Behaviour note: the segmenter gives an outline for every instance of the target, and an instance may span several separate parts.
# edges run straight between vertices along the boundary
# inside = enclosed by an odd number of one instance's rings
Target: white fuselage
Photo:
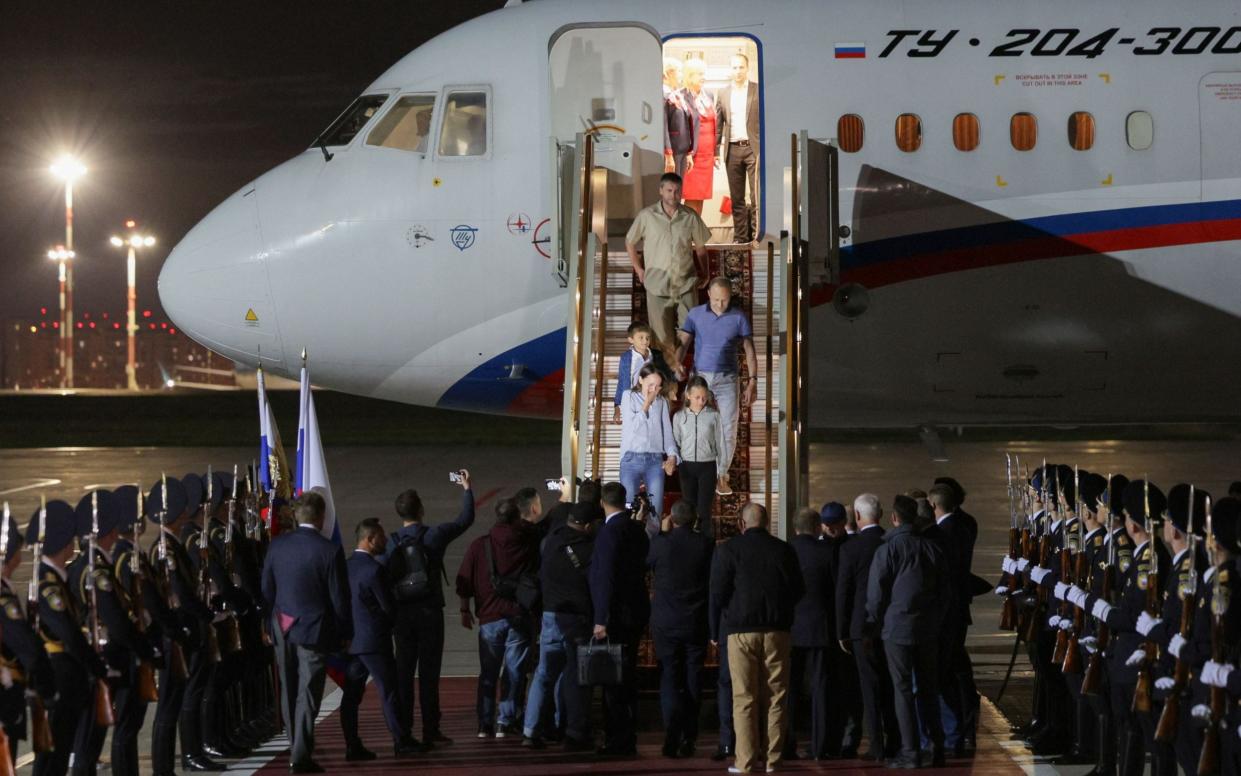
[[[748,36],[758,42],[762,107],[762,221],[769,236],[784,227],[783,183],[792,132],[835,139],[842,114],[861,116],[866,138],[859,152],[840,154],[840,220],[853,231],[842,252],[839,281],[866,287],[870,305],[858,318],[844,318],[821,288],[811,318],[811,423],[820,426],[1010,423],[1110,423],[1237,419],[1241,412],[1231,394],[1241,350],[1241,56],[1241,13],[1236,3],[1211,0],[1182,9],[1152,0],[1137,2],[806,2],[538,0],[476,18],[420,46],[377,79],[363,94],[436,96],[435,139],[448,93],[471,88],[489,95],[486,154],[459,158],[366,145],[366,135],[397,100],[390,99],[348,145],[309,149],[246,185],[185,236],[160,273],[160,298],[176,324],[202,344],[237,361],[292,376],[306,348],[321,386],[378,398],[499,413],[559,415],[567,302],[553,262],[541,255],[534,230],[554,209],[549,45],[565,27],[616,24],[642,25],[663,39],[693,34]],[[1031,151],[1015,151],[1009,135],[1014,114],[1034,115],[1039,139]],[[914,152],[898,150],[894,127],[900,113],[920,117],[922,145]],[[1068,117],[1079,110],[1094,118],[1093,145],[1083,152],[1069,146]],[[960,113],[977,116],[980,144],[968,153],[953,147],[953,122]],[[1134,112],[1151,114],[1154,129],[1151,147],[1135,151],[1128,123]],[[859,42],[864,58],[837,58],[838,47]]]

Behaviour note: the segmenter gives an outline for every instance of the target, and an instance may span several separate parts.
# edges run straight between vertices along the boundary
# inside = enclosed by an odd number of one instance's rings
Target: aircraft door
[[[561,145],[573,144],[579,132],[595,137],[595,166],[608,169],[608,233],[620,232],[648,199],[653,198],[662,169],[663,129],[661,78],[662,48],[656,32],[635,24],[564,27],[552,37],[549,54],[551,128],[555,141]]]

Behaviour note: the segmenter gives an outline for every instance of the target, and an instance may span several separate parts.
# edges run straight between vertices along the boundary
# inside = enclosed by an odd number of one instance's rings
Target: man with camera
[[[401,711],[411,731],[414,715],[414,676],[418,673],[423,724],[423,742],[428,745],[452,743],[440,730],[439,682],[444,644],[444,557],[450,543],[471,528],[475,518],[475,505],[469,472],[463,469],[450,473],[450,479],[463,489],[461,512],[453,521],[427,526],[424,522],[425,511],[417,490],[405,490],[396,499],[396,510],[404,526],[390,536],[387,548],[388,577],[392,583],[396,610],[394,629],[396,647],[397,691]]]

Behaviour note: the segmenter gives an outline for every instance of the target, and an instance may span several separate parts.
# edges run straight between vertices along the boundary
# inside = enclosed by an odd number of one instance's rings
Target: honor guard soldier
[[[1126,486],[1123,495],[1126,531],[1135,545],[1132,562],[1119,580],[1120,595],[1114,604],[1099,597],[1089,595],[1087,602],[1094,617],[1108,628],[1111,638],[1108,671],[1110,682],[1110,700],[1118,738],[1118,768],[1122,776],[1141,774],[1145,766],[1145,754],[1150,749],[1144,735],[1144,725],[1150,725],[1153,745],[1153,723],[1149,719],[1152,706],[1149,695],[1138,695],[1140,678],[1145,689],[1149,687],[1149,675],[1138,669],[1145,662],[1144,637],[1135,629],[1141,613],[1149,608],[1152,597],[1157,599],[1157,587],[1152,593],[1151,584],[1157,585],[1158,572],[1167,569],[1169,561],[1161,545],[1156,545],[1153,533],[1155,516],[1162,514],[1166,506],[1166,499],[1160,489],[1144,480],[1134,480]]]
[[[1063,551],[1072,551],[1066,542],[1065,522],[1070,517],[1065,497],[1066,479],[1071,490],[1072,468],[1065,465],[1046,465],[1042,471],[1038,485],[1043,495],[1044,514],[1037,565],[1029,567],[1029,576],[1037,593],[1034,615],[1037,619],[1034,638],[1029,642],[1040,704],[1035,716],[1041,724],[1026,740],[1036,755],[1058,755],[1067,751],[1070,732],[1071,701],[1060,666],[1055,664],[1056,649],[1060,631],[1058,626],[1061,616],[1052,592],[1059,575],[1059,565],[1052,561],[1061,557]]]
[[[206,659],[206,634],[211,626],[213,612],[199,598],[186,549],[178,537],[191,513],[185,486],[173,477],[156,484],[148,496],[147,511],[160,525],[160,534],[149,550],[150,561],[161,593],[176,616],[178,630],[165,629],[162,649],[165,659],[159,674],[159,696],[152,734],[152,770],[156,776],[171,776],[173,772],[177,729],[185,702],[189,665]],[[219,770],[223,767],[202,754],[201,727],[182,724],[181,729],[182,767],[189,772]]]
[[[1241,552],[1241,501],[1230,496],[1215,503],[1207,530],[1208,554],[1211,566],[1204,575],[1203,591],[1195,620],[1195,642],[1198,653],[1210,657],[1197,674],[1206,692],[1206,697],[1193,710],[1193,716],[1205,723],[1197,773],[1220,773],[1231,776],[1241,773],[1241,704],[1241,672],[1238,668],[1238,659],[1241,654],[1241,607],[1231,607],[1231,600],[1238,595],[1241,579],[1238,568],[1238,558]]]
[[[36,703],[53,705],[56,691],[50,663],[42,641],[31,626],[21,598],[10,581],[21,561],[22,538],[15,519],[10,517],[6,503],[4,507],[3,550],[4,554],[0,579],[0,632],[2,639],[0,646],[0,722],[9,740],[10,755],[15,764],[18,754],[18,741],[26,738],[27,692],[38,693]]]
[[[252,486],[253,479],[247,474],[237,482],[237,504],[230,514],[233,521],[232,538],[234,543],[233,572],[236,584],[255,604],[249,612],[241,613],[240,622],[244,651],[241,658],[244,668],[241,725],[241,733],[254,742],[265,742],[279,731],[279,725],[274,682],[275,658],[272,646],[265,634],[261,587],[261,570],[267,532],[260,514],[259,494]]]
[[[75,599],[80,625],[96,640],[95,651],[107,665],[111,691],[117,687],[131,685],[134,679],[135,657],[148,661],[154,657],[150,644],[138,630],[131,616],[131,608],[127,593],[119,585],[113,570],[111,553],[117,539],[118,514],[112,494],[107,491],[94,491],[83,498],[76,507],[76,532],[82,544],[82,550],[67,569],[69,587]],[[73,773],[94,774],[108,729],[115,719],[99,718],[110,709],[101,710],[96,706],[105,702],[97,700],[95,704],[87,704],[80,709],[74,748]]]
[[[68,586],[66,567],[74,551],[73,542],[76,532],[75,510],[64,501],[53,501],[35,512],[28,525],[27,540],[37,555],[38,631],[44,641],[55,679],[56,701],[47,708],[52,742],[51,750],[36,753],[33,772],[37,776],[63,776],[67,773],[70,752],[74,751],[74,739],[81,709],[93,708],[92,695],[96,681],[107,679],[106,665],[87,642],[81,628],[76,604]]]
[[[165,630],[180,631],[175,615],[158,592],[149,562],[142,553],[138,541],[144,530],[142,494],[135,485],[124,485],[112,491],[112,503],[117,512],[117,539],[112,548],[112,567],[116,580],[128,599],[131,619],[137,629],[151,646],[151,655],[147,658],[134,656],[129,669],[134,680],[121,684],[114,695],[116,718],[111,747],[111,769],[114,776],[135,776],[139,775],[137,737],[144,723],[148,705],[158,699],[154,672],[163,658],[161,650]]]

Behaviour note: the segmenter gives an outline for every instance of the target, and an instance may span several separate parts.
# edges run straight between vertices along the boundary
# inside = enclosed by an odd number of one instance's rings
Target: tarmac
[[[1233,442],[1204,440],[1118,441],[1100,435],[1098,439],[1045,443],[1028,440],[947,440],[948,462],[934,462],[918,440],[867,443],[851,432],[848,443],[818,443],[811,446],[811,501],[816,507],[829,500],[848,502],[861,492],[874,492],[886,506],[897,492],[929,487],[936,476],[953,475],[968,491],[965,507],[980,521],[973,572],[996,583],[1001,556],[1007,549],[1009,507],[1006,493],[1004,452],[1015,453],[1031,470],[1046,460],[1102,473],[1122,472],[1133,478],[1147,475],[1165,490],[1177,482],[1190,481],[1220,498],[1231,481],[1241,478]],[[454,518],[459,508],[461,489],[449,482],[448,472],[463,467],[471,470],[478,506],[478,518],[472,529],[449,548],[446,564],[451,579],[469,542],[491,526],[495,501],[525,485],[536,485],[558,474],[559,449],[549,445],[497,448],[455,445],[422,445],[415,447],[335,447],[326,452],[336,510],[345,538],[362,518],[377,517],[393,530],[400,525],[392,504],[397,493],[410,486],[421,494],[430,524]],[[115,447],[110,448],[0,449],[0,500],[10,501],[15,519],[24,524],[37,508],[40,495],[75,502],[91,489],[135,482],[148,489],[164,471],[171,476],[204,471],[209,463],[219,470],[247,463],[257,454],[255,448]],[[1001,603],[992,595],[975,599],[969,645],[981,691],[992,698],[1008,664],[1014,637],[997,629]],[[464,630],[449,605],[443,675],[470,678],[479,672],[475,632]],[[1020,748],[1005,740],[998,710],[988,730],[1025,773],[1080,773],[1086,768],[1054,770],[1025,756]],[[1007,699],[998,706],[1012,722],[1022,716],[1021,697],[1028,697],[1029,675],[1020,656]],[[149,731],[144,731],[141,752],[149,752]],[[21,582],[30,573],[24,569],[15,580]],[[545,509],[557,494],[547,493]]]

